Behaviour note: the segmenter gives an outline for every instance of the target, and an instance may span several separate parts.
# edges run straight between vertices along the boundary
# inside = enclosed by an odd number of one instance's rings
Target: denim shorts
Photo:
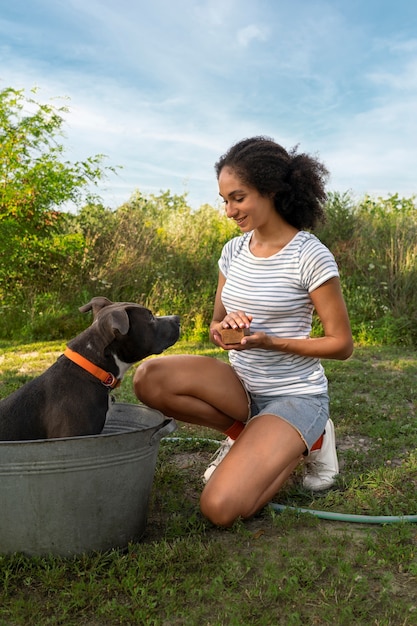
[[[262,414],[270,414],[275,415],[283,419],[292,425],[299,433],[305,443],[308,451],[323,433],[329,416],[329,399],[327,394],[315,395],[287,395],[272,397],[261,396],[253,394],[248,394],[250,401],[250,420]]]

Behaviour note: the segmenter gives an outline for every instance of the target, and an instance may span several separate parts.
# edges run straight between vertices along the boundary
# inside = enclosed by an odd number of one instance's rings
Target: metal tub
[[[7,554],[21,552],[30,555],[52,554],[69,556],[87,552],[126,547],[130,541],[139,541],[146,528],[149,499],[153,482],[159,444],[162,437],[176,429],[175,421],[148,407],[124,403],[114,403],[109,411],[103,432],[99,435],[34,441],[0,442],[0,553]]]

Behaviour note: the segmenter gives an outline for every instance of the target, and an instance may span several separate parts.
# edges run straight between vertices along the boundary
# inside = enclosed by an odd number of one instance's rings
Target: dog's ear
[[[114,309],[109,316],[111,323],[113,331],[118,331],[122,335],[127,335],[130,326],[130,322],[129,317],[125,308],[118,309]]]
[[[85,305],[79,307],[79,311],[83,313],[93,310],[93,318],[95,319],[99,311],[103,308],[114,303],[107,298],[99,296],[101,297],[94,297],[90,302]]]
[[[125,308],[116,308],[113,310],[105,313],[97,318],[97,323],[101,333],[106,337],[109,343],[113,340],[117,331],[122,335],[127,335],[130,325],[129,317]]]

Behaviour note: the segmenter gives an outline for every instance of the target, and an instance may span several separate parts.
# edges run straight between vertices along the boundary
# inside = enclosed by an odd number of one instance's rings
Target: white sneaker
[[[221,444],[213,456],[213,460],[204,473],[203,478],[203,482],[207,483],[209,479],[217,467],[227,454],[234,443],[234,440],[229,437],[227,437]]]
[[[334,427],[332,420],[329,419],[326,425],[321,449],[312,451],[305,459],[303,486],[312,491],[321,491],[330,488],[335,482],[335,478],[339,472],[339,467],[336,449]]]

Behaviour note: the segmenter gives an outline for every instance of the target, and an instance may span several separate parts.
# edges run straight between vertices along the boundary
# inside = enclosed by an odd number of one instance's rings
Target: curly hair
[[[312,229],[325,219],[323,205],[326,198],[325,185],[328,175],[326,167],[318,160],[307,154],[297,152],[298,145],[288,151],[269,137],[259,136],[240,141],[232,146],[215,164],[217,180],[223,167],[229,167],[247,186],[254,188],[263,196],[273,196],[275,209],[288,223],[299,229]]]

